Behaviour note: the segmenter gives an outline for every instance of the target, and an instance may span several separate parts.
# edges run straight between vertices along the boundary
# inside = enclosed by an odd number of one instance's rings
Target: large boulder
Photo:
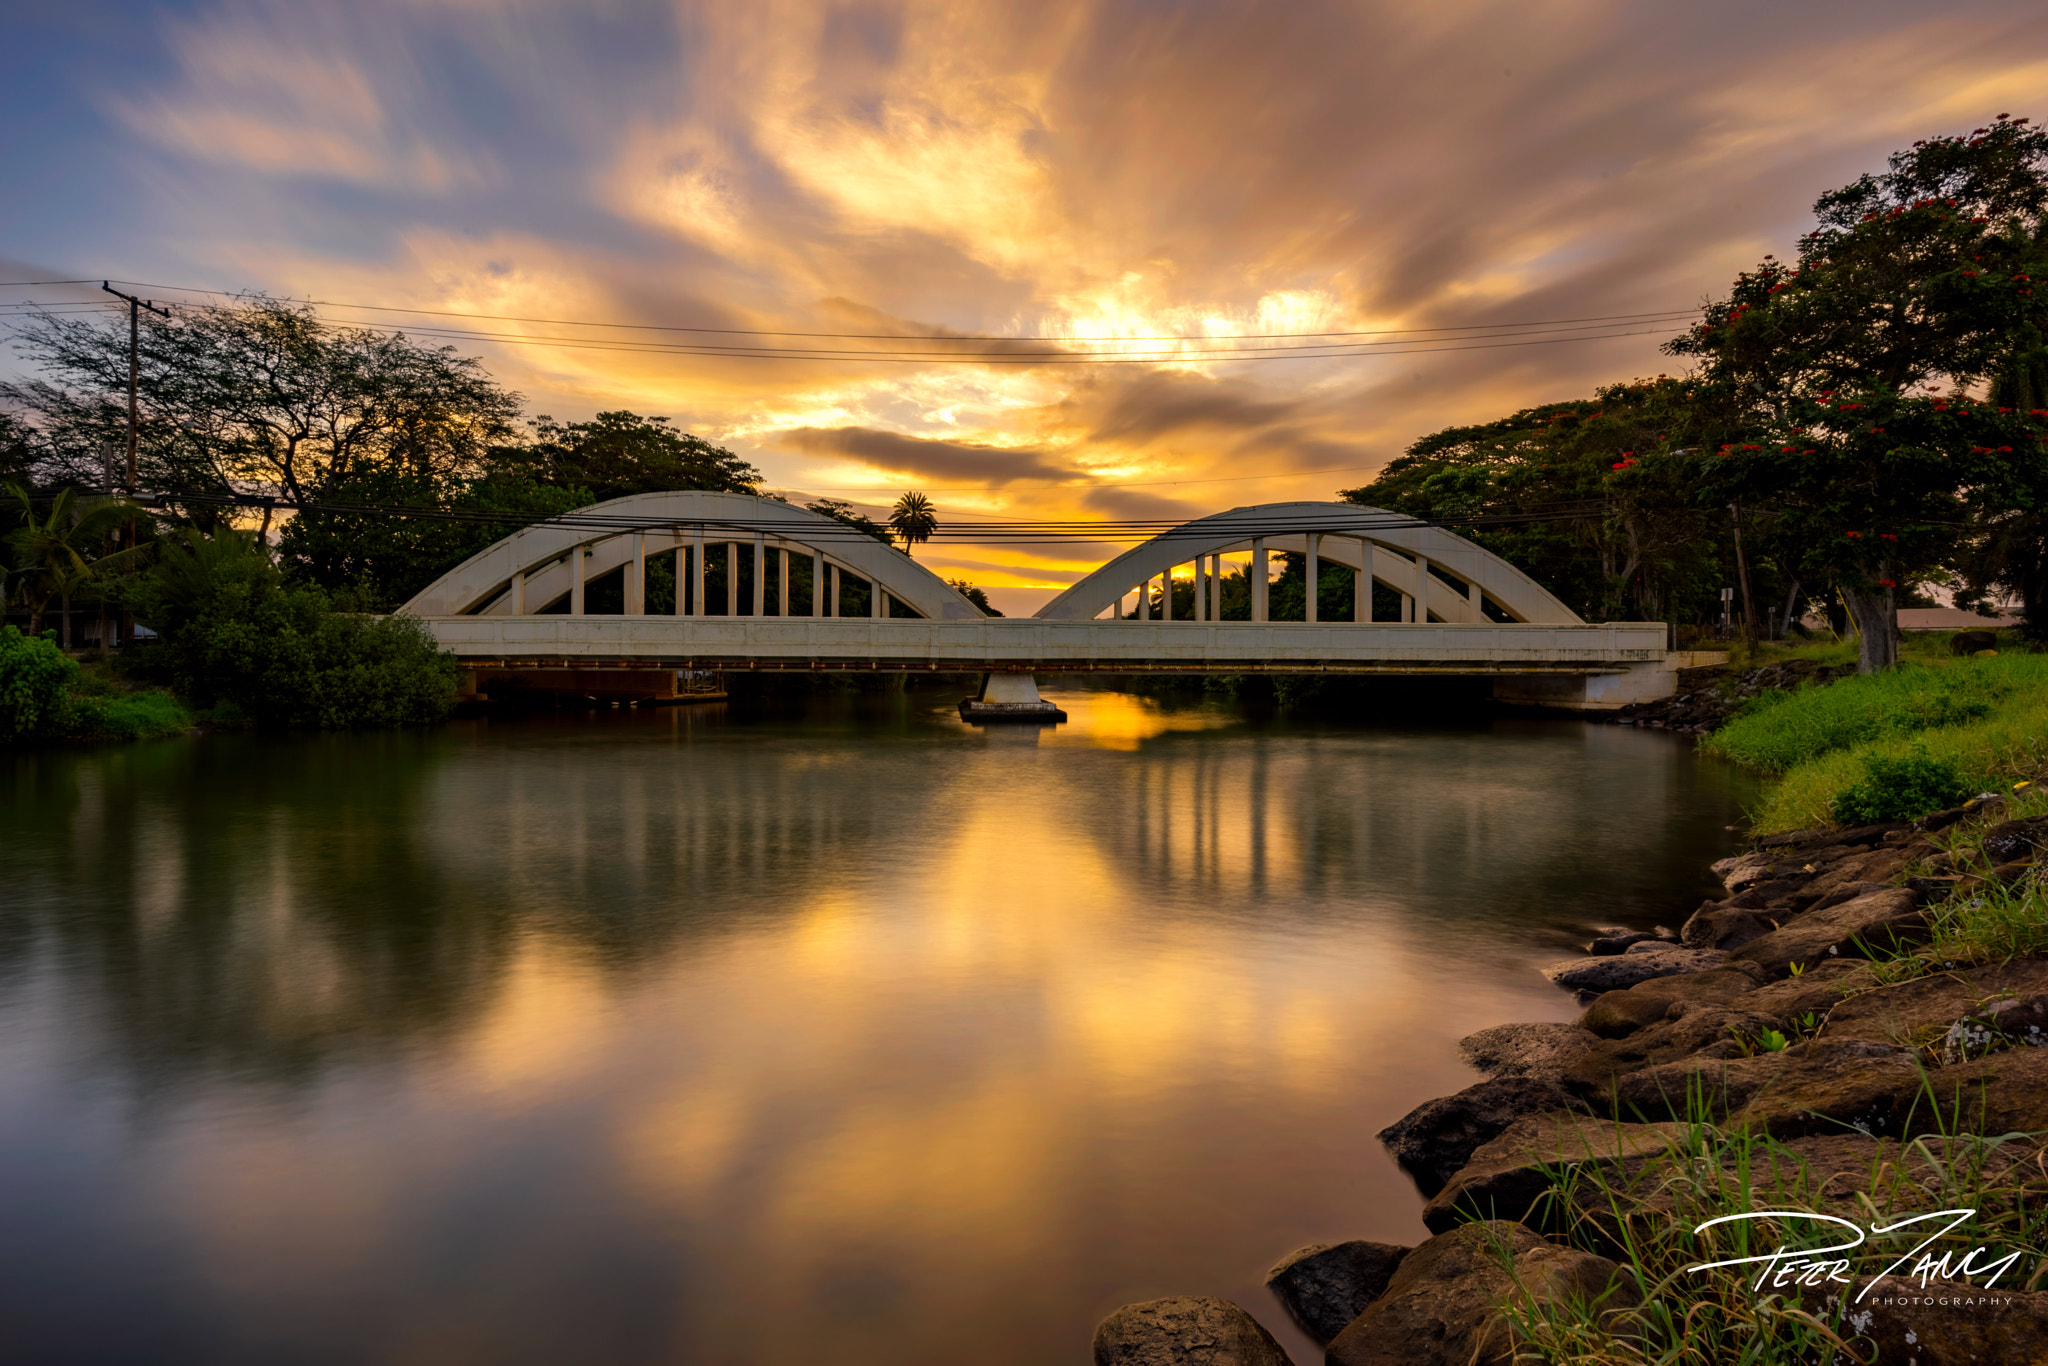
[[[2031,819],[2007,821],[1993,826],[1982,836],[1982,846],[1987,861],[1994,866],[2032,859],[2041,851],[2048,848],[2048,817],[2037,817]]]
[[[1807,895],[1824,896],[1840,888],[1867,883],[1886,883],[1903,869],[1909,861],[1907,850],[1901,846],[1884,846],[1843,858],[1820,870],[1802,890]]]
[[[1918,1105],[1922,1071],[1910,1053],[1868,1041],[1822,1039],[1751,1057],[1684,1060],[1629,1073],[1617,1079],[1614,1092],[1624,1115],[1650,1120],[1699,1118],[1749,1126],[1778,1138],[1852,1130],[1871,1135],[1902,1133],[1912,1118],[1912,1132],[1934,1132],[1925,1105]]]
[[[1913,1366],[2037,1366],[2048,1363],[2048,1292],[2028,1292],[2003,1283],[1986,1290],[1979,1280],[1934,1281],[1923,1288],[1918,1279],[1890,1277],[1871,1285],[1872,1278],[1859,1279],[1841,1293],[1847,1299],[1845,1335],[1872,1343],[1877,1363],[1909,1363]]]
[[[1728,951],[1740,947],[1779,927],[1777,921],[1757,911],[1731,907],[1723,903],[1708,903],[1686,921],[1680,932],[1682,942],[1691,948]]]
[[[1469,1035],[1458,1044],[1461,1056],[1468,1065],[1489,1076],[1551,1076],[1569,1067],[1599,1042],[1598,1037],[1572,1023],[1521,1023],[1496,1026]]]
[[[1887,949],[1924,941],[1928,932],[1925,915],[1915,909],[1916,894],[1909,888],[1888,888],[1863,894],[1834,906],[1808,912],[1735,951],[1731,961],[1755,963],[1774,978],[1788,975],[1793,965],[1810,966],[1838,956],[1865,957],[1864,948]]]
[[[1712,950],[1673,948],[1638,953],[1639,945],[1621,955],[1574,959],[1550,965],[1542,970],[1555,985],[1571,990],[1601,992],[1625,989],[1651,979],[1704,971],[1721,965],[1728,955]]]
[[[2023,1047],[1933,1071],[1927,1078],[1928,1097],[1920,1098],[1911,1126],[1913,1132],[1963,1132],[1995,1135],[2048,1130],[2048,1048]]]
[[[1772,1017],[1777,1028],[1788,1028],[1803,1019],[1817,1021],[1825,1018],[1846,996],[1876,985],[1876,978],[1868,962],[1835,958],[1806,969],[1801,974],[1770,982],[1728,1000],[1728,1008]]]
[[[1723,884],[1732,894],[1769,878],[1771,867],[1780,860],[1774,854],[1763,852],[1755,852],[1722,859],[1711,865],[1711,871],[1722,880]]]
[[[1579,1026],[1603,1038],[1619,1038],[1667,1017],[1676,1004],[1720,1003],[1758,988],[1767,980],[1761,968],[1733,959],[1722,967],[1647,981],[1625,990],[1608,992],[1599,997],[1578,1020]]]
[[[1380,1296],[1411,1248],[1357,1239],[1334,1245],[1313,1244],[1288,1254],[1267,1273],[1267,1284],[1298,1325],[1319,1345],[1324,1346]]]
[[[1478,1148],[1505,1132],[1516,1119],[1548,1111],[1582,1108],[1553,1078],[1528,1076],[1504,1076],[1481,1082],[1447,1097],[1426,1102],[1376,1135],[1389,1151],[1415,1178],[1426,1194],[1432,1194],[1463,1166]]]
[[[1274,1338],[1247,1312],[1227,1300],[1205,1297],[1169,1297],[1122,1306],[1102,1321],[1095,1332],[1093,1344],[1095,1366],[1291,1366],[1289,1358]]]
[[[1615,1078],[1623,1074],[1688,1059],[1708,1060],[1737,1057],[1781,1025],[1773,1016],[1739,1010],[1713,1002],[1691,1003],[1675,1002],[1666,1017],[1617,1039],[1603,1039],[1556,1075],[1565,1088],[1588,1099],[1596,1112],[1605,1113],[1609,1105]]]
[[[1641,1301],[1610,1260],[1550,1243],[1519,1223],[1492,1221],[1467,1224],[1426,1241],[1408,1255],[1380,1298],[1329,1343],[1327,1366],[1508,1366],[1515,1354],[1516,1335],[1501,1306],[1529,1307],[1571,1300],[1598,1301],[1602,1312],[1614,1314],[1634,1307]]]
[[[1639,1162],[1646,1156],[1663,1153],[1683,1140],[1687,1127],[1674,1123],[1628,1124],[1571,1113],[1557,1113],[1521,1118],[1499,1137],[1477,1150],[1470,1161],[1426,1204],[1422,1218],[1432,1232],[1445,1233],[1471,1218],[1525,1222],[1552,1189],[1554,1174],[1564,1169],[1602,1168]]]
[[[1914,1049],[1938,1045],[1951,1026],[1963,1018],[1980,1015],[2001,999],[2028,997],[2048,990],[2048,960],[2018,960],[2011,963],[1930,975],[1860,992],[1838,1002],[1826,1016],[1825,1038],[1864,1038]]]

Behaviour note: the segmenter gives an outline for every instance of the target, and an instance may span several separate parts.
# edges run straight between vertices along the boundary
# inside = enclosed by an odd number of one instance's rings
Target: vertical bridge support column
[[[1250,596],[1251,620],[1257,622],[1268,621],[1268,559],[1266,542],[1263,537],[1253,538],[1252,544]]]
[[[962,719],[971,723],[1002,722],[1065,722],[1067,717],[1063,710],[1040,698],[1033,673],[1024,671],[1011,672],[992,672],[984,675],[980,697],[962,701],[958,706]]]

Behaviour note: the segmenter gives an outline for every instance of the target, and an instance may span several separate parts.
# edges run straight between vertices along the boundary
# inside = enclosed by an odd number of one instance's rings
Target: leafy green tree
[[[585,489],[539,484],[517,465],[476,479],[442,479],[385,465],[331,485],[326,508],[300,511],[284,528],[279,540],[279,560],[288,577],[355,593],[376,610],[394,610],[449,569],[523,525],[569,512],[595,501]],[[394,517],[370,509],[415,506],[422,515]],[[339,510],[352,505],[364,510]]]
[[[528,453],[536,482],[587,489],[595,501],[664,490],[702,490],[757,494],[763,476],[757,469],[728,450],[671,427],[668,417],[644,418],[628,411],[601,412],[590,422],[559,423],[546,415],[535,419],[535,440]]]
[[[140,335],[138,457],[145,486],[158,491],[217,494],[256,483],[297,502],[321,500],[335,484],[385,465],[436,476],[479,472],[486,449],[510,436],[520,399],[495,383],[475,359],[415,343],[402,334],[325,323],[309,307],[252,293],[225,307],[177,307],[168,319],[144,314]],[[104,442],[125,439],[129,352],[126,319],[43,313],[26,324],[18,344],[41,378],[0,384],[0,396],[30,416],[48,447],[51,477],[97,487]]]
[[[989,617],[1002,617],[1003,613],[994,608],[983,589],[966,580],[957,578],[948,580],[948,584]]]
[[[908,556],[913,545],[927,542],[940,526],[935,511],[928,497],[921,492],[907,491],[897,500],[889,515],[888,524],[902,544],[902,548]]]
[[[138,613],[161,635],[159,666],[182,695],[203,708],[229,702],[262,725],[337,728],[420,724],[443,719],[454,700],[456,667],[418,620],[402,616],[376,617],[348,610],[317,585],[288,583],[250,535],[228,530],[209,536],[190,527],[164,541],[157,562],[134,590]]]
[[[1340,492],[1345,500],[1445,524],[1523,569],[1588,619],[1698,619],[1721,580],[1723,514],[1702,506],[1684,471],[1650,460],[1652,452],[1683,446],[1701,422],[1693,383],[1660,377],[1602,388],[1591,399],[1542,405],[1491,423],[1451,428],[1423,437],[1367,486]]]
[[[1767,257],[1667,350],[1700,363],[1700,407],[1722,431],[1716,453],[1738,457],[1704,479],[1704,496],[1737,500],[1777,523],[1801,565],[1826,572],[1859,632],[1864,672],[1897,660],[1896,603],[1899,588],[1981,551],[1985,527],[2004,532],[1996,556],[1975,555],[1982,569],[2025,591],[2045,580],[2037,515],[2048,480],[2041,444],[1985,418],[2014,418],[2015,402],[1980,404],[1972,396],[2030,393],[2042,369],[2042,309],[2031,286],[2048,268],[2048,135],[2004,116],[1968,135],[1927,140],[1891,157],[1888,170],[1822,196],[1815,206],[1820,226],[1801,240],[1792,264]]]

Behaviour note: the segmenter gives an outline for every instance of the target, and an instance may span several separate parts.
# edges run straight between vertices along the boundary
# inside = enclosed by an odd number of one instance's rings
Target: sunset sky
[[[1970,129],[2002,111],[2048,116],[2048,13],[2038,0],[1968,3],[1211,3],[1019,0],[975,4],[453,0],[260,0],[156,6],[14,0],[9,9],[0,264],[8,281],[93,277],[529,319],[820,334],[1182,339],[1091,348],[1146,359],[1052,366],[715,356],[463,340],[537,412],[570,419],[613,407],[663,415],[756,461],[775,489],[883,505],[910,486],[931,491],[944,517],[1179,517],[1351,488],[1421,434],[1667,367],[1655,346],[1679,325],[1649,318],[1591,329],[1594,339],[1402,354],[1216,362],[1189,348],[1248,334],[1434,329],[1668,313],[1693,307],[1766,252],[1788,252],[1815,197],[1918,137]],[[920,559],[989,586],[999,607],[1026,612],[1108,554],[1102,545],[1000,547],[936,542]],[[706,336],[332,309],[331,318],[611,342],[701,342]],[[868,350],[893,342],[734,335],[728,344]],[[6,289],[5,299],[86,297],[90,289]]]

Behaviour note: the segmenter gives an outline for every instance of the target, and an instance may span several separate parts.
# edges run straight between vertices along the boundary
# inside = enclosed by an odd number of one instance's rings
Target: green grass
[[[1903,760],[1917,751],[1951,765],[1976,788],[2003,787],[2048,765],[2048,655],[2004,654],[1996,657],[1945,660],[1928,654],[1878,675],[1844,678],[1827,685],[1762,695],[1702,744],[1704,751],[1781,776],[1750,815],[1757,833],[1830,825],[1842,794],[1865,779],[1868,759]]]
[[[184,733],[194,725],[194,717],[170,692],[161,689],[133,686],[116,674],[107,662],[88,658],[74,678],[62,717],[62,738],[72,741],[96,742],[148,740]]]
[[[1549,1189],[1542,1213],[1555,1238],[1615,1260],[1643,1303],[1619,1314],[1603,1306],[1518,1299],[1504,1307],[1521,1340],[1519,1359],[1598,1366],[1716,1366],[1727,1361],[1763,1366],[1870,1360],[1868,1339],[1860,1340],[1842,1305],[1811,1289],[1756,1287],[1757,1267],[1691,1271],[1701,1263],[1835,1241],[1840,1234],[1807,1221],[1745,1220],[1699,1234],[1699,1226],[1722,1216],[1766,1211],[1828,1213],[1874,1228],[1895,1218],[1947,1208],[1974,1208],[1977,1217],[1939,1243],[1937,1253],[1975,1244],[2024,1254],[2000,1288],[2034,1289],[2048,1271],[2039,1254],[2048,1249],[2048,1216],[2030,1172],[2043,1153],[2035,1136],[1974,1137],[1960,1132],[1956,1115],[1935,1114],[1939,1133],[1907,1142],[1872,1143],[1861,1178],[1847,1184],[1813,1169],[1795,1148],[1751,1129],[1717,1128],[1697,1098],[1688,1107],[1684,1140],[1669,1153],[1638,1166],[1560,1165],[1545,1168]],[[1854,1274],[1875,1275],[1891,1259],[1886,1238],[1853,1256]]]
[[[1865,744],[1983,720],[2010,702],[2048,687],[2048,655],[2014,654],[1982,659],[1966,658],[1942,666],[1908,661],[1879,674],[1845,678],[1824,686],[1762,694],[1705,742],[1707,751],[1765,771],[1784,772],[1823,755]]]

